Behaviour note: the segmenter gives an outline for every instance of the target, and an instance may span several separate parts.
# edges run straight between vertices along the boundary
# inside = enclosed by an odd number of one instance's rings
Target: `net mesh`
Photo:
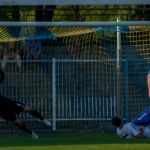
[[[1,94],[16,100],[16,99],[36,108],[47,118],[51,120],[56,119],[56,129],[66,131],[75,131],[83,129],[87,132],[90,131],[108,131],[112,130],[111,121],[112,116],[116,115],[117,108],[119,107],[121,111],[121,115],[126,119],[130,119],[142,111],[149,101],[147,90],[147,78],[146,78],[149,68],[150,31],[149,30],[149,26],[137,26],[121,27],[121,52],[119,57],[121,66],[119,79],[120,95],[119,105],[118,106],[117,93],[117,82],[118,78],[116,69],[117,55],[117,42],[116,27],[63,27],[21,27],[0,27],[1,38],[0,39],[2,53],[6,44],[7,45],[9,41],[14,41],[18,43],[21,58],[22,68],[22,72],[18,72],[18,67],[15,60],[11,58],[5,68],[6,78],[1,87]],[[28,59],[28,43],[33,41],[40,41],[41,56],[39,60],[32,58]],[[35,122],[34,118],[27,114],[21,114],[21,119],[29,123],[30,126],[39,130],[47,130],[47,128],[39,123]],[[52,76],[53,72],[52,66],[55,66],[56,108],[53,108],[53,100],[52,96],[53,80]],[[56,62],[52,62],[52,58],[56,58]],[[55,113],[56,118],[54,118],[53,109],[55,109]],[[7,129],[6,123],[3,128]],[[1,62],[3,62],[3,52]],[[5,122],[2,120],[1,125]],[[8,129],[12,130],[12,127]]]

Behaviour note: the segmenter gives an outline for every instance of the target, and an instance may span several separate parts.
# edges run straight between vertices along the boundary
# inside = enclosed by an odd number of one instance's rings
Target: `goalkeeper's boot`
[[[45,119],[43,121],[45,125],[50,126],[51,126],[51,122],[49,120]]]
[[[34,139],[38,139],[39,137],[33,130],[32,132],[32,138]]]

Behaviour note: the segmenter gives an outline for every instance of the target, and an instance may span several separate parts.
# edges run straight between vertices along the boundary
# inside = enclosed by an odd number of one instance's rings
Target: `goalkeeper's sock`
[[[44,125],[51,126],[51,122],[49,120],[45,119],[42,121],[46,124]]]
[[[21,129],[22,130],[27,133],[32,134],[32,130],[31,130],[27,127],[25,127],[27,126],[23,124],[19,124],[15,123],[17,127]]]
[[[43,117],[38,111],[34,110],[31,112],[30,113],[31,115],[36,117],[38,119],[42,121],[45,119]]]
[[[32,138],[34,139],[38,139],[39,137],[33,130],[32,132]]]

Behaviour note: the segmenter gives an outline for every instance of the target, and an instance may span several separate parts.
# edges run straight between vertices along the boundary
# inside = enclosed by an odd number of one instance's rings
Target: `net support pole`
[[[117,46],[117,49],[116,54],[117,52],[116,57],[117,61],[115,62],[117,63],[116,66],[117,78],[116,82],[117,82],[116,86],[117,85],[116,89],[117,91],[116,95],[117,99],[116,98],[117,104],[117,115],[120,116],[121,116],[121,107],[122,109],[121,102],[121,85],[120,87],[121,81],[121,76],[120,78],[121,74],[121,69],[120,71],[121,67],[120,55],[121,47],[121,37],[120,26],[117,26],[117,34],[116,32],[117,36],[117,44],[116,42]],[[117,22],[119,22],[119,19],[117,19]]]
[[[52,130],[55,131],[56,131],[56,61],[54,57],[52,60]]]
[[[128,62],[129,61],[125,60],[125,108],[126,106],[125,110],[126,112],[125,113],[126,117],[125,115],[126,119],[126,122],[130,121],[129,120],[129,102],[128,104],[129,100],[129,95],[128,90],[129,92],[128,85]]]

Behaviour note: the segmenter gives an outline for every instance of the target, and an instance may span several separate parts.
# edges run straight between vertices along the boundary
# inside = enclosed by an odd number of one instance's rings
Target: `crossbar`
[[[1,21],[0,24],[0,26],[89,26],[87,27],[92,26],[94,27],[99,26],[133,26],[131,25],[136,26],[148,26],[150,25],[150,21],[110,21],[108,22],[104,21],[106,22],[101,21],[101,22],[99,21],[95,22],[97,21],[87,21],[73,22],[75,21],[71,22],[9,22]]]
[[[35,5],[135,5],[133,4],[138,5],[143,5],[150,4],[150,1],[148,0],[106,0],[108,1],[104,0],[31,0],[33,1],[27,0],[0,0],[0,5],[6,6],[11,5],[18,5],[22,6],[24,5],[28,6]]]

